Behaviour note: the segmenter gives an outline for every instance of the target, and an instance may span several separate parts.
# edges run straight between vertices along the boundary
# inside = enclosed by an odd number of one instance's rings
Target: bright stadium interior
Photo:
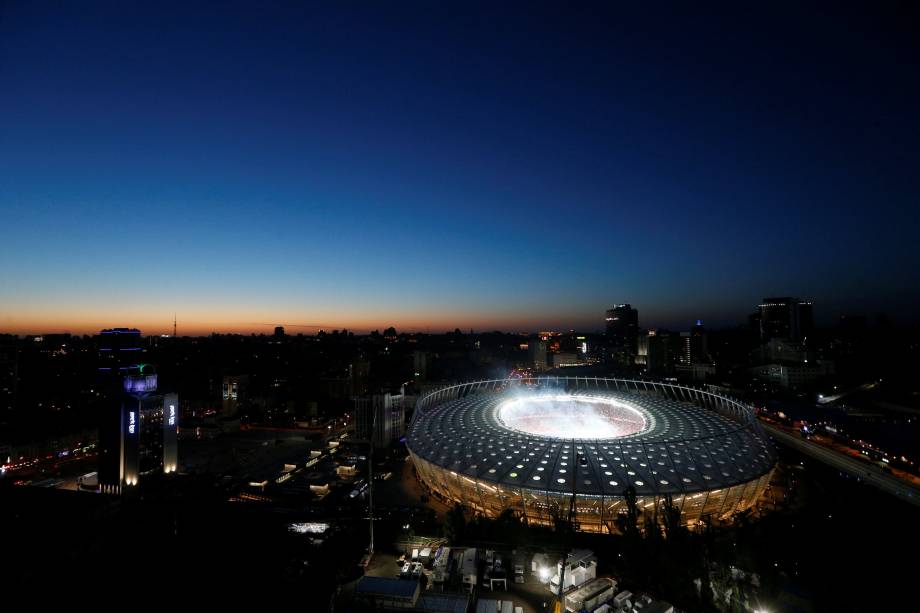
[[[509,400],[498,407],[497,415],[501,423],[509,429],[537,436],[571,439],[615,439],[637,434],[647,429],[649,422],[641,410],[626,403],[607,397],[584,395],[555,394],[551,395],[527,395]]]

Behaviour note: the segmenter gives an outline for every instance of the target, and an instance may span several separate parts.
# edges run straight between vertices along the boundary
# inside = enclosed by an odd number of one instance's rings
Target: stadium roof
[[[571,492],[574,484],[579,494],[619,496],[631,484],[639,496],[688,493],[718,489],[747,482],[768,472],[774,464],[774,457],[768,441],[755,421],[739,422],[706,408],[656,395],[617,391],[595,390],[585,393],[593,397],[602,396],[642,414],[648,423],[636,432],[615,438],[591,439],[568,439],[513,430],[502,421],[500,411],[504,403],[529,392],[518,390],[483,390],[436,406],[417,416],[410,431],[408,445],[412,453],[452,473],[482,482],[546,491]],[[559,404],[556,420],[566,420],[565,402]],[[544,424],[541,431],[552,431]]]

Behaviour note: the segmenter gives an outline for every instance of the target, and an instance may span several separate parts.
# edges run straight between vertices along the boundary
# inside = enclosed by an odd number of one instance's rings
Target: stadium
[[[480,381],[451,386],[428,393],[418,401],[406,443],[420,481],[437,497],[451,504],[457,501],[469,509],[493,518],[509,507],[533,524],[552,524],[553,515],[566,512],[574,492],[579,530],[597,532],[616,532],[616,517],[626,509],[624,494],[630,485],[635,491],[640,512],[651,513],[668,494],[681,511],[682,523],[692,526],[707,518],[724,519],[752,507],[764,492],[775,465],[775,454],[749,406],[728,397],[705,390],[675,384],[607,378],[554,377]]]

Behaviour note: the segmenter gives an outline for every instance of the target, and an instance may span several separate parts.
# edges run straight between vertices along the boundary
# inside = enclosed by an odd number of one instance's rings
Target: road
[[[817,402],[820,405],[833,404],[845,397],[858,392],[869,391],[878,387],[878,382],[872,382],[870,383],[866,383],[845,391],[836,394],[824,396],[824,395],[819,396]]]
[[[766,431],[779,442],[802,452],[811,457],[860,479],[865,482],[877,488],[912,504],[920,506],[920,488],[885,473],[877,467],[866,462],[847,456],[818,444],[789,433],[777,427],[767,423],[761,422]]]

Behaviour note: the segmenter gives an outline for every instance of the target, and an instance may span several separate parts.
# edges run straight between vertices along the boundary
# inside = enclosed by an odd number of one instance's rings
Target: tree
[[[520,540],[521,526],[520,519],[513,509],[507,508],[494,520],[494,531],[497,539],[510,544],[516,544]]]
[[[639,513],[635,488],[630,486],[624,490],[623,495],[626,505],[626,512],[620,514],[617,518],[618,527],[626,538],[628,542],[634,542],[639,540],[640,534],[638,523]]]
[[[686,530],[681,524],[681,512],[679,507],[673,502],[673,498],[671,494],[666,494],[662,506],[662,517],[664,528],[666,538],[671,542],[682,541]]]
[[[647,549],[643,547],[642,536],[639,526],[640,511],[638,506],[636,493],[634,487],[630,486],[623,491],[626,508],[625,512],[621,512],[616,519],[617,526],[623,537],[623,550],[627,566],[634,579],[642,581],[647,580],[646,567]]]
[[[662,528],[659,522],[657,510],[653,510],[653,512],[644,514],[644,535],[646,540],[650,545],[653,550],[657,549],[659,544],[662,539]]]
[[[462,542],[466,532],[466,521],[462,505],[456,503],[445,515],[444,524],[443,528],[445,537],[451,545],[456,545]]]

